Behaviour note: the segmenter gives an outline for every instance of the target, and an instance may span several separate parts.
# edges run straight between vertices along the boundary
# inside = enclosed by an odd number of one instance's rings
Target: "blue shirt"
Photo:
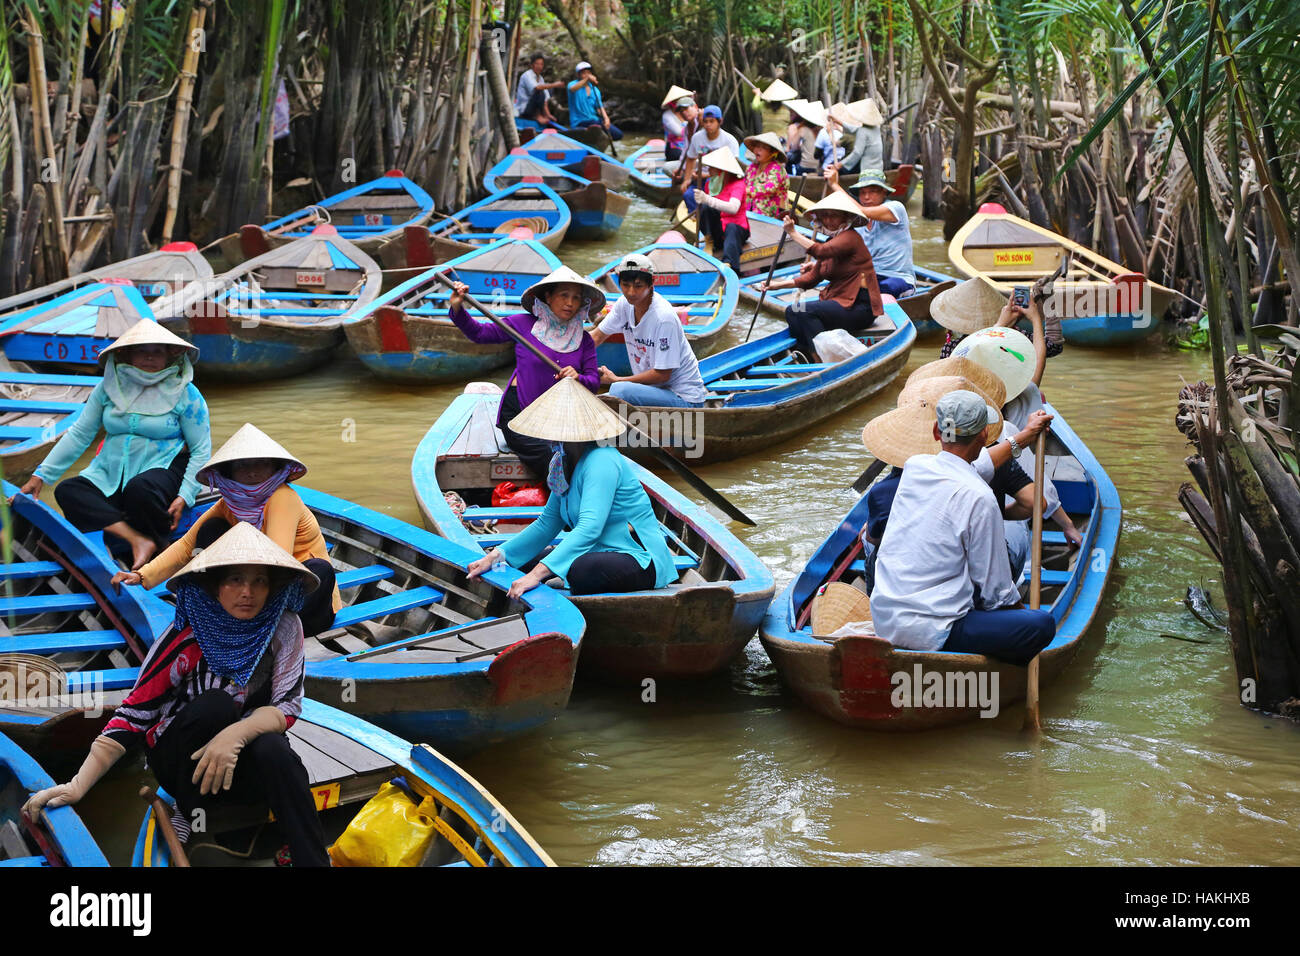
[[[517,568],[541,553],[566,525],[571,529],[542,561],[548,569],[567,581],[568,570],[576,559],[592,551],[613,551],[631,555],[644,570],[653,560],[656,573],[655,588],[666,587],[678,578],[675,565],[649,498],[628,460],[613,446],[598,446],[585,454],[574,469],[567,494],[552,493],[539,518],[499,548],[505,561]]]
[[[912,243],[907,212],[903,203],[895,200],[887,200],[881,205],[893,212],[897,221],[893,223],[874,221],[868,226],[859,227],[856,231],[861,235],[871,255],[876,275],[881,276],[901,278],[914,287],[916,283],[912,252]]]
[[[575,126],[589,122],[602,122],[598,112],[603,106],[603,100],[599,88],[593,83],[589,82],[580,89],[574,89],[581,80],[576,80],[568,83],[568,104],[570,112],[570,125]]]
[[[879,543],[883,537],[893,501],[903,474],[904,469],[894,466],[888,475],[874,484],[867,493],[868,511],[867,532],[873,540]]]

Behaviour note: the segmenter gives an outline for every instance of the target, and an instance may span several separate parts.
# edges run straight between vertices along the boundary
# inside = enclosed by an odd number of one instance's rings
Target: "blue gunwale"
[[[580,175],[537,157],[518,154],[508,154],[491,167],[484,175],[483,184],[490,193],[494,194],[505,191],[511,187],[506,186],[498,187],[496,179],[509,173],[520,160],[529,160],[546,167],[545,175],[549,178],[558,178],[570,181],[574,190],[589,185],[592,181]]]
[[[333,195],[317,203],[302,208],[262,226],[265,231],[269,232],[308,214],[312,208],[323,208],[327,210],[345,200],[364,194],[404,192],[417,202],[420,210],[416,215],[397,223],[387,224],[380,226],[361,226],[338,222],[332,223],[342,236],[352,241],[359,239],[379,238],[400,233],[405,226],[419,223],[430,215],[434,207],[434,202],[431,196],[417,184],[403,175],[386,175]],[[303,238],[310,235],[314,225],[283,233],[281,238],[292,239]]]
[[[43,810],[46,830],[66,865],[73,867],[108,867],[108,861],[72,805]],[[55,782],[37,762],[4,733],[0,733],[0,785],[4,784],[5,771],[15,779],[20,789],[30,794],[54,786]],[[43,856],[29,861],[29,865],[45,866],[50,864]],[[11,809],[15,815],[19,808],[0,808],[0,818],[6,817]]]
[[[528,215],[546,219],[551,228],[533,239],[544,242],[556,234],[567,230],[572,219],[568,206],[556,192],[544,183],[525,183],[521,182],[497,191],[453,214],[438,226],[429,229],[430,236],[440,236],[464,242],[481,240],[486,245],[497,241],[503,236],[490,232],[459,232],[461,228],[470,224],[470,218],[481,209],[521,190],[536,190],[546,199],[553,203],[554,212],[549,214],[544,210],[531,211]],[[503,214],[500,218],[502,222],[511,218],[519,218],[519,214]]]
[[[79,286],[61,294],[0,317],[0,341],[9,360],[66,365],[97,366],[99,352],[110,344],[117,336],[94,336],[100,306],[117,305],[128,317],[133,313],[136,320],[154,317],[151,308],[136,285],[120,282],[95,282]],[[49,316],[20,331],[12,331],[42,316]],[[63,311],[73,300],[86,300],[69,311]]]

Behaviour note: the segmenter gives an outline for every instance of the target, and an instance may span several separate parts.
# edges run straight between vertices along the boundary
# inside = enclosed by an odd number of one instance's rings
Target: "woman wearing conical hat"
[[[303,764],[291,748],[285,732],[301,713],[305,664],[302,628],[295,612],[318,581],[303,565],[252,526],[241,521],[168,581],[177,603],[174,625],[151,645],[134,686],[94,742],[78,773],[67,783],[35,793],[23,807],[30,820],[43,808],[76,804],[127,750],[141,744],[147,747],[149,768],[178,805],[172,821],[184,841],[196,810],[214,810],[227,805],[269,805],[295,866],[328,866],[324,838]]]
[[[817,175],[816,151],[816,143],[818,132],[826,120],[821,104],[798,98],[784,103],[789,112],[789,121],[785,138],[787,158],[790,175]]]
[[[103,431],[106,437],[91,463],[81,474],[58,485],[54,496],[68,521],[83,532],[106,531],[105,539],[114,555],[136,569],[150,559],[177,524],[184,506],[192,505],[200,487],[195,477],[211,453],[207,403],[193,383],[193,360],[199,349],[147,318],[133,326],[100,353],[99,362],[104,371],[104,380],[92,390],[79,416],[20,491],[38,498],[45,484],[56,482]]]
[[[780,216],[788,201],[788,176],[785,169],[786,153],[777,136],[771,132],[745,138],[744,143],[754,158],[745,171],[746,205],[748,210],[772,217]]]
[[[883,118],[874,99],[869,97],[849,104],[837,103],[831,107],[830,116],[840,122],[853,136],[853,149],[835,164],[836,172],[851,173],[860,171],[879,170],[884,169],[884,157],[882,131]]]
[[[698,111],[692,92],[674,84],[666,95],[661,105],[665,160],[674,161],[679,159],[684,151],[688,140],[687,129],[688,123]]]
[[[220,493],[222,499],[202,514],[183,536],[137,571],[116,573],[112,581],[115,586],[124,583],[151,588],[166,580],[191,559],[196,548],[206,548],[239,521],[248,522],[301,562],[319,580],[319,586],[308,596],[299,614],[305,635],[312,636],[328,629],[342,604],[325,541],[316,518],[288,482],[300,480],[307,472],[306,466],[254,425],[246,423],[215,453],[196,478]]]
[[[553,450],[546,478],[551,493],[541,515],[522,531],[469,566],[470,577],[477,577],[500,560],[521,569],[540,558],[508,591],[512,599],[558,575],[575,595],[663,588],[677,579],[676,567],[649,498],[634,469],[616,447],[596,443],[622,434],[625,426],[615,413],[574,381],[561,380],[510,423],[514,430],[546,442]],[[565,527],[570,530],[549,553],[542,553]]]
[[[562,368],[556,374],[529,349],[492,322],[475,320],[462,306],[468,287],[456,282],[449,298],[449,318],[471,341],[481,344],[515,344],[516,366],[502,398],[497,422],[509,446],[535,475],[544,477],[552,454],[546,442],[514,432],[508,423],[562,377],[574,379],[594,393],[601,387],[595,344],[583,325],[605,307],[605,295],[595,283],[564,265],[528,288],[520,299],[525,311],[505,317],[504,321]]]
[[[699,208],[699,222],[701,230],[710,236],[716,254],[738,272],[741,251],[750,234],[749,224],[746,212],[746,183],[745,174],[732,150],[725,146],[706,154],[701,161],[702,166],[721,176],[715,193],[713,179],[707,183],[708,189],[695,189],[693,197]]]

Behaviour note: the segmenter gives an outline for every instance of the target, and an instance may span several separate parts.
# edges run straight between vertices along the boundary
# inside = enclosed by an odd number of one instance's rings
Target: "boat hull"
[[[568,231],[570,237],[581,240],[598,240],[609,237],[619,230],[628,212],[631,202],[630,198],[613,191],[602,183],[591,183],[586,187],[559,194],[571,211],[572,221]]]
[[[433,322],[410,317],[400,309],[382,307],[346,325],[346,335],[353,350],[370,371],[382,380],[411,384],[421,384],[457,381],[488,373],[509,363],[514,351],[513,345],[481,345],[471,342],[450,322]]]
[[[225,315],[210,318],[162,319],[161,324],[199,348],[201,356],[197,368],[203,377],[217,380],[239,382],[271,380],[305,373],[328,363],[344,340],[344,334],[339,324],[322,328],[286,327],[263,321],[256,324],[229,321]]]

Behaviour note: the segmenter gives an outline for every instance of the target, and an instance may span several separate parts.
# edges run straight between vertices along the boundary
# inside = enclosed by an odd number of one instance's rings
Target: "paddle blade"
[[[742,511],[679,460],[660,447],[656,446],[650,448],[656,460],[664,464],[679,475],[708,501],[717,507],[729,517],[750,526],[757,526],[755,522]]]

